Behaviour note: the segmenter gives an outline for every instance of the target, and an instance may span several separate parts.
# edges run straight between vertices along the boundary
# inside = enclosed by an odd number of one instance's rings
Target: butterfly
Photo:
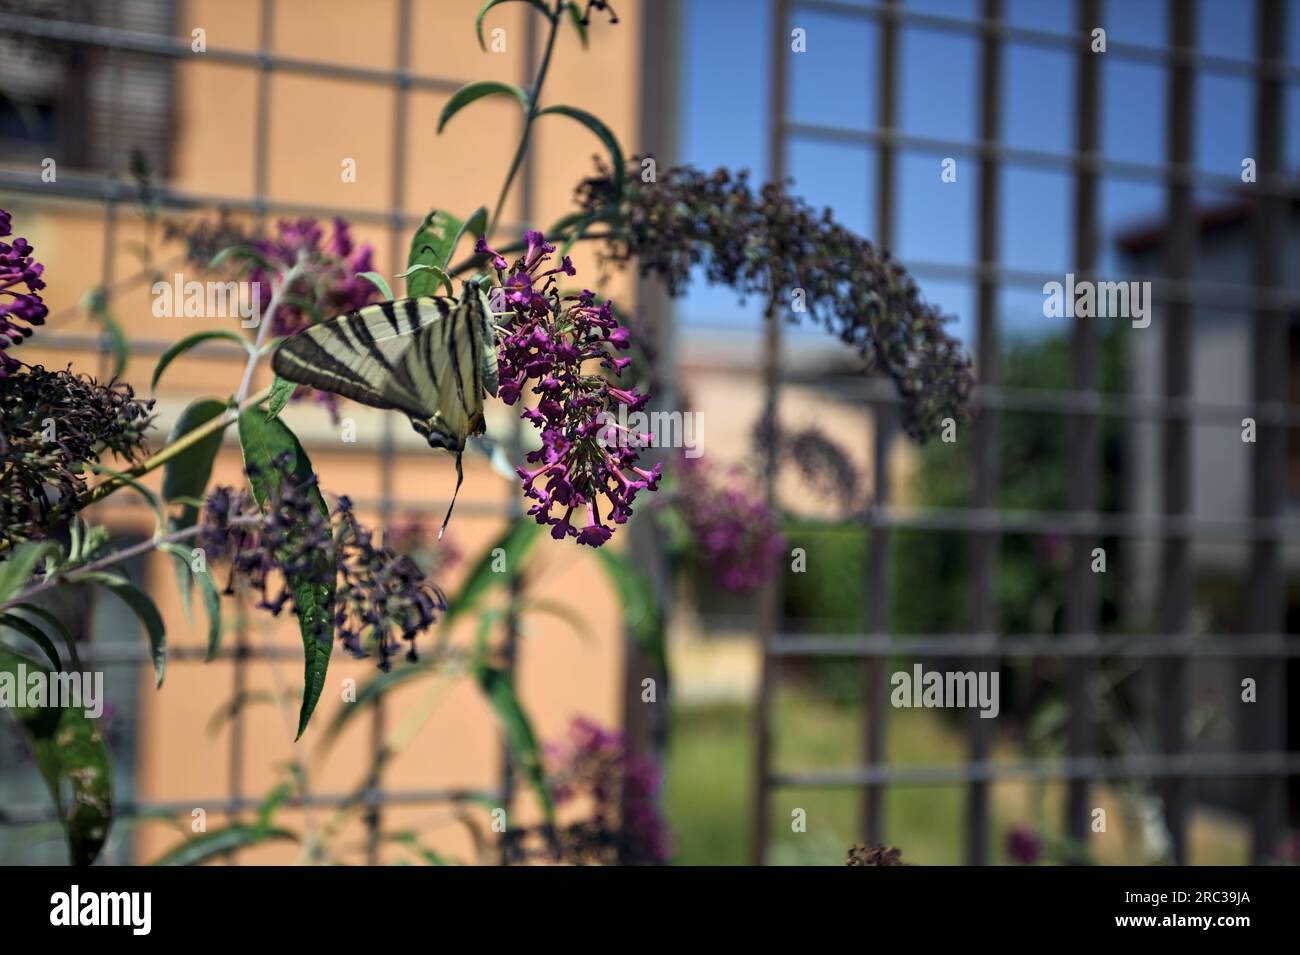
[[[484,392],[496,397],[498,381],[496,332],[488,299],[479,283],[471,280],[464,285],[460,299],[437,296],[398,299],[370,305],[316,324],[283,340],[273,355],[272,368],[280,378],[336,394],[372,407],[403,412],[431,447],[444,449],[456,455],[457,483],[439,538],[443,535],[463,479],[461,460],[468,436],[484,434]]]

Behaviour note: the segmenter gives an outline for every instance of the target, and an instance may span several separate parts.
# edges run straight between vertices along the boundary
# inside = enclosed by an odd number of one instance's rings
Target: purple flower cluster
[[[632,514],[632,504],[639,490],[656,490],[662,465],[647,470],[637,466],[644,437],[616,424],[618,405],[637,412],[647,404],[650,396],[614,384],[632,360],[615,354],[630,347],[629,331],[617,323],[611,303],[596,304],[593,291],[564,296],[558,286],[559,277],[577,274],[567,255],[555,267],[546,267],[556,249],[536,231],[527,233],[525,254],[512,265],[480,239],[475,252],[488,256],[500,279],[507,315],[499,351],[499,396],[509,405],[519,401],[529,383],[537,404],[521,413],[541,434],[541,447],[526,456],[536,468],[518,468],[525,496],[535,502],[528,512],[539,524],[550,525],[552,538],[575,537],[580,544],[598,547],[611,538],[614,525],[624,524]],[[587,363],[596,361],[606,374],[586,372]]]
[[[287,291],[273,321],[271,332],[277,336],[290,335],[317,321],[360,308],[380,297],[377,287],[359,274],[373,270],[373,248],[367,244],[357,245],[352,239],[349,224],[336,216],[328,241],[321,223],[311,218],[278,221],[275,235],[257,240],[252,244],[264,260],[281,272],[287,271],[302,258],[305,262],[304,271]],[[260,266],[252,271],[251,279],[262,284],[261,301],[270,302],[272,274]]]
[[[333,627],[344,648],[359,658],[375,653],[381,669],[388,671],[391,659],[405,643],[407,660],[417,660],[415,638],[430,629],[447,606],[446,597],[410,557],[376,543],[375,535],[358,522],[349,499],[340,496],[331,519],[320,512],[314,499],[315,475],[306,481],[293,480],[284,460],[278,469],[285,477],[275,486],[263,513],[247,490],[241,492],[219,485],[207,497],[200,540],[211,559],[229,562],[232,571],[225,592],[232,595],[238,586],[258,595],[258,606],[277,616],[288,603],[297,614],[295,591],[289,581],[308,581],[333,589]]]
[[[44,266],[32,260],[33,247],[24,238],[18,237],[11,243],[0,240],[0,297],[0,353],[0,379],[7,377],[19,363],[5,352],[7,347],[21,343],[32,334],[32,326],[42,325],[49,311],[38,293],[46,286],[41,277]],[[12,235],[11,216],[9,212],[0,209],[0,238]]]
[[[304,265],[303,271],[287,290],[272,322],[271,333],[277,337],[291,335],[318,321],[358,309],[380,298],[379,288],[359,274],[373,270],[373,248],[368,244],[357,245],[352,239],[349,224],[336,216],[329,239],[316,219],[278,220],[275,235],[254,241],[253,247],[277,272],[284,273],[302,258]],[[337,420],[337,396],[301,385],[294,393],[295,398],[312,397],[327,408]],[[261,285],[261,302],[270,302],[272,273],[259,265],[249,277]]]
[[[787,545],[776,518],[750,480],[737,470],[728,471],[721,476],[700,458],[682,458],[678,469],[679,487],[676,499],[678,510],[691,535],[698,559],[721,587],[734,592],[748,592],[760,588],[770,580]]]
[[[545,744],[549,775],[557,805],[586,798],[590,807],[590,823],[599,831],[618,834],[607,843],[621,850],[622,861],[645,864],[667,863],[672,853],[670,833],[658,807],[658,795],[662,782],[659,765],[650,758],[627,752],[626,739],[623,733],[606,729],[588,718],[578,717],[572,720],[566,741]]]
[[[1009,830],[1007,837],[1007,856],[1015,863],[1026,865],[1034,865],[1043,858],[1045,848],[1044,841],[1040,834],[1027,827],[1017,826]]]

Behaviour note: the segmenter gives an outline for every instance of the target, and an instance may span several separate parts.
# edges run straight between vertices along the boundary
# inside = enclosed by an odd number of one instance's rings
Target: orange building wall
[[[385,210],[391,201],[393,91],[385,86],[272,73],[268,189],[271,200]],[[542,538],[530,586],[565,604],[582,623],[579,631],[553,616],[529,614],[519,652],[521,694],[542,739],[561,735],[572,715],[586,714],[610,725],[619,723],[622,650],[616,602],[590,552]],[[210,731],[209,722],[234,693],[234,664],[173,662],[160,692],[142,666],[137,798],[186,804],[195,796],[226,794],[231,782],[229,721]],[[363,682],[377,673],[373,661],[355,662],[336,651],[320,706],[302,742],[292,742],[302,676],[301,659],[251,663],[246,669],[249,688],[289,694],[284,707],[261,704],[245,708],[243,794],[267,794],[291,758],[305,762],[313,793],[347,792],[361,783],[368,768],[372,719],[356,718],[327,755],[320,748],[325,728],[340,710],[344,678]],[[385,734],[405,742],[383,774],[387,789],[494,788],[499,780],[500,745],[497,724],[469,678],[448,676],[418,681],[387,698]],[[463,214],[494,203],[520,129],[520,110],[512,101],[492,99],[473,104],[436,135],[437,116],[448,94],[414,90],[408,98],[406,211],[416,216],[438,206]],[[206,195],[248,197],[254,189],[255,70],[208,62],[199,55],[179,61],[175,73],[176,134],[171,185]],[[629,154],[637,151],[640,3],[622,0],[619,25],[597,24],[590,49],[583,51],[571,26],[564,24],[544,98],[588,109],[610,124]],[[393,67],[397,4],[388,0],[283,0],[276,4],[275,52],[289,56],[383,69]],[[482,53],[474,39],[473,22],[480,0],[417,0],[411,40],[413,73],[521,82],[527,5],[510,3],[491,12],[487,26],[507,28],[508,53]],[[102,207],[24,196],[1,197],[47,267],[48,305],[57,317],[99,282],[104,230]],[[382,416],[349,404],[342,413],[357,422],[357,444],[343,445],[322,408],[294,406],[284,418],[303,439],[325,490],[365,501],[380,497]],[[571,208],[573,187],[603,149],[587,130],[560,117],[544,117],[535,129],[536,212],[531,223],[546,226]],[[180,409],[196,396],[230,394],[237,385],[243,361],[199,351],[172,365],[159,388],[159,444]],[[399,449],[392,477],[397,507],[446,501],[454,480],[450,456],[428,450],[400,417],[392,423]],[[501,503],[520,491],[477,458],[467,457],[465,483],[450,533],[469,564],[500,530],[502,519],[474,514],[475,505]],[[180,9],[178,36],[202,26],[209,46],[256,49],[258,4],[252,0],[194,0]],[[111,309],[133,341],[171,341],[224,320],[153,318],[147,282],[114,294]],[[472,860],[470,830],[446,804],[385,809],[385,830],[418,827],[434,849]],[[165,616],[170,646],[203,645],[206,621],[187,622],[165,557],[152,557],[146,586]],[[46,335],[95,333],[82,315],[57,318],[21,349],[23,360],[102,373],[107,367],[95,352],[42,348]],[[150,534],[153,516],[118,494],[86,516],[121,533]],[[145,239],[139,214],[124,204],[119,211],[114,277],[122,280],[141,268],[128,244]],[[300,646],[295,625],[255,610],[246,616],[247,643]],[[178,842],[176,829],[161,824],[138,827],[136,859],[147,861]],[[355,237],[376,247],[376,269],[391,276],[405,265],[390,259],[391,236],[386,227],[356,226]],[[336,843],[346,860],[360,861],[365,833],[355,810]],[[216,466],[213,482],[240,483],[240,459],[231,433]],[[146,394],[156,355],[134,355],[124,377]],[[283,846],[245,852],[242,861],[288,862],[300,857],[298,848]],[[179,247],[154,245],[155,261],[169,279]],[[573,253],[581,276],[596,281],[593,258],[581,247]],[[622,276],[605,289],[630,306],[632,283]],[[357,182],[339,179],[343,157],[357,160]],[[513,413],[500,409],[488,419],[490,431],[508,426]],[[520,220],[518,183],[502,221]],[[331,819],[331,809],[308,813],[317,830]],[[463,565],[440,583],[454,594]],[[475,621],[466,620],[455,637],[471,640]],[[305,814],[286,810],[281,821],[297,825]],[[388,847],[385,861],[406,856],[403,850]],[[486,808],[470,813],[486,829]],[[208,813],[208,829],[222,824],[218,813]],[[108,679],[125,679],[125,669],[109,669]],[[235,618],[233,603],[225,602],[227,625]],[[270,384],[266,368],[254,387]],[[526,793],[518,804],[532,814]]]

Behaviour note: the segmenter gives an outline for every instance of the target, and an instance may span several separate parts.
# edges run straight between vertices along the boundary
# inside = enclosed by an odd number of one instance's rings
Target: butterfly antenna
[[[437,539],[441,541],[451,517],[463,479],[462,456],[463,452],[458,452],[456,456],[456,464],[457,480],[452,499],[445,517],[439,530]]]

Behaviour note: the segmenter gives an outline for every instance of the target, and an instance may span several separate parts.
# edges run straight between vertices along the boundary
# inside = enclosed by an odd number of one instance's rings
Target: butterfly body
[[[468,435],[484,433],[483,394],[497,394],[496,338],[487,298],[475,283],[467,283],[459,301],[444,297],[405,298],[368,306],[310,327],[284,341],[273,356],[272,367],[281,378],[346,397],[372,407],[402,411],[430,445],[456,453],[463,451]]]

